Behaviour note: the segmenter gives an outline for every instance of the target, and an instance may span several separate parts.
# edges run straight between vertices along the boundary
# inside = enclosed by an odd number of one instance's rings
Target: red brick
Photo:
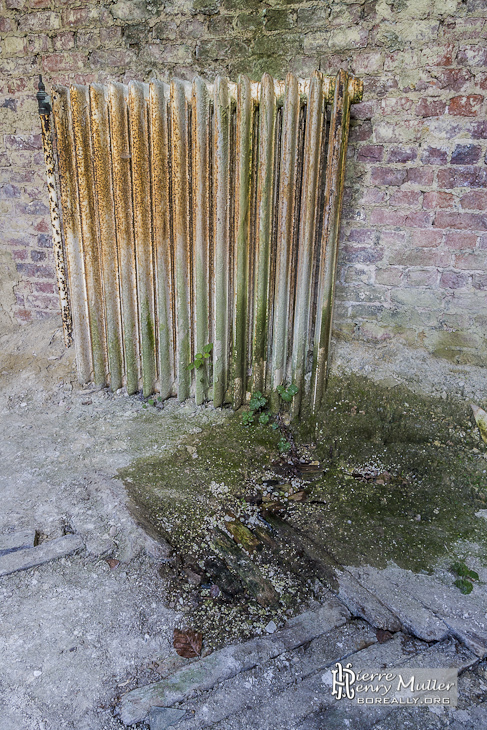
[[[29,278],[33,278],[54,279],[54,270],[51,266],[39,265],[32,263],[25,264],[17,264],[17,271],[22,274]]]
[[[357,229],[351,229],[346,239],[350,242],[359,243],[365,243],[372,244],[376,242],[378,238],[377,231],[368,229],[359,228]]]
[[[390,150],[387,160],[387,162],[392,163],[403,163],[410,162],[416,160],[417,156],[417,147],[395,147]]]
[[[468,165],[477,163],[481,156],[482,150],[480,146],[471,144],[465,145],[456,145],[451,158],[451,164]]]
[[[434,269],[412,269],[407,272],[407,277],[406,286],[411,287],[421,286],[436,287],[438,280],[438,271]]]
[[[80,70],[86,67],[87,60],[85,54],[78,52],[71,53],[55,53],[42,57],[42,66],[45,71],[54,72],[61,70],[66,70],[71,71],[76,70]]]
[[[341,247],[341,254],[345,262],[350,263],[374,263],[383,259],[383,249],[377,246],[373,247],[353,246],[346,244]]]
[[[379,225],[396,226],[400,227],[405,225],[406,214],[401,211],[377,208],[371,210],[370,215],[370,223],[373,225]]]
[[[458,92],[464,89],[471,81],[473,77],[472,73],[466,69],[451,68],[453,69],[444,69],[437,75],[436,86],[441,89],[446,89],[451,92],[452,91]]]
[[[424,98],[419,101],[416,107],[415,113],[419,116],[424,117],[428,117],[439,116],[444,114],[446,110],[446,103],[444,100],[436,98]]]
[[[422,51],[422,63],[427,66],[451,66],[453,62],[453,55],[456,47],[452,44],[445,44],[447,45],[436,47],[428,47]]]
[[[20,236],[16,238],[7,238],[2,240],[2,243],[6,245],[15,247],[19,249],[36,245],[36,236],[29,234],[17,234]],[[14,231],[9,231],[12,233]]]
[[[407,171],[407,182],[412,184],[416,184],[424,186],[429,186],[433,184],[434,176],[434,172],[432,169],[424,168],[409,168]]]
[[[52,294],[57,294],[56,285],[52,283],[46,282],[32,282],[30,286],[32,291],[34,292]]]
[[[14,311],[16,319],[21,322],[27,323],[32,321],[32,312],[23,308],[19,309],[16,308]]]
[[[28,260],[28,250],[26,249],[22,249],[20,250],[13,250],[12,253],[13,259],[16,261],[23,261]]]
[[[357,75],[366,75],[377,72],[382,70],[384,64],[383,55],[379,52],[354,54],[352,61],[353,73]]]
[[[409,111],[412,107],[414,103],[413,100],[408,97],[392,97],[390,98],[382,99],[381,104],[381,110],[383,114],[388,115],[392,114],[396,114],[400,112]]]
[[[15,185],[7,184],[3,184],[5,185],[0,185],[0,199],[9,199],[16,198],[20,197],[21,193],[20,189]]]
[[[483,96],[476,94],[472,95],[464,96],[456,96],[449,100],[448,112],[450,115],[461,116],[477,116],[480,107],[483,101]]]
[[[92,50],[100,46],[100,34],[99,29],[87,29],[83,30],[78,30],[76,34],[76,44],[78,49],[85,51]]]
[[[30,307],[36,309],[57,309],[59,305],[59,300],[57,296],[46,294],[38,294],[36,295],[31,295],[26,298],[26,304]]]
[[[434,191],[424,193],[423,202],[423,208],[430,210],[434,210],[441,208],[450,209],[454,207],[455,201],[455,196],[450,193]]]
[[[386,96],[390,97],[392,92],[398,89],[398,83],[396,77],[391,75],[388,76],[383,75],[379,76],[372,76],[367,79],[367,90],[369,95],[374,98],[381,98]]]
[[[94,66],[109,67],[115,67],[119,66],[126,67],[133,63],[136,57],[136,56],[133,50],[119,48],[121,49],[94,50],[90,57],[90,61]]]
[[[371,184],[376,185],[398,186],[403,184],[406,180],[407,175],[407,171],[402,169],[397,169],[385,167],[377,167],[372,169],[371,178]]]
[[[487,210],[487,191],[473,191],[468,193],[461,198],[461,204],[462,208],[466,209],[477,210]]]
[[[45,219],[38,221],[34,226],[34,228],[37,232],[42,233],[46,233],[50,231],[51,229],[50,225],[47,219]]]
[[[445,37],[450,38],[453,36],[457,38],[466,38],[470,39],[478,37],[482,37],[481,34],[486,21],[482,18],[475,18],[462,17],[454,19],[452,18],[445,21],[443,28]]]
[[[368,188],[363,191],[359,202],[363,205],[371,205],[380,204],[386,202],[387,198],[387,192],[383,190],[376,188]]]
[[[75,44],[75,37],[73,32],[64,32],[62,33],[58,33],[53,39],[53,47],[55,51],[62,51],[69,50],[73,48]]]
[[[20,15],[18,26],[20,31],[31,31],[54,30],[61,28],[61,18],[59,13],[48,11],[40,11],[33,13]]]
[[[471,123],[469,131],[472,138],[475,139],[487,139],[487,120],[480,121],[476,121]]]
[[[352,120],[350,128],[349,140],[350,144],[357,142],[365,141],[369,140],[372,136],[373,130],[372,125],[370,121],[358,122],[353,122]],[[353,105],[352,108],[353,111]]]
[[[412,246],[428,248],[436,247],[440,245],[443,239],[443,232],[432,230],[412,230],[410,233],[410,241]]]
[[[113,27],[100,28],[100,38],[101,42],[105,45],[109,45],[118,41],[121,41],[122,37],[122,28],[118,26],[111,26]]]
[[[472,285],[474,289],[481,290],[487,290],[487,274],[474,274],[472,278]]]
[[[24,203],[20,202],[16,203],[16,214],[22,216],[26,215],[39,216],[47,216],[49,213],[49,208],[46,203],[40,200],[35,200],[29,203]]]
[[[421,207],[421,202],[422,194],[418,191],[396,191],[392,193],[389,200],[389,204],[392,206],[407,207]]]
[[[450,249],[475,249],[477,242],[477,234],[464,231],[460,232],[447,232],[445,239],[445,246]]]
[[[451,257],[450,252],[429,248],[419,248],[417,249],[411,249],[404,251],[398,252],[395,258],[391,263],[407,266],[430,266],[442,268],[450,265]]]
[[[71,8],[64,10],[62,14],[63,26],[70,27],[80,27],[95,22],[99,25],[106,24],[111,20],[111,17],[107,11],[101,6],[91,6],[76,8]]]
[[[41,261],[45,261],[47,256],[47,252],[34,249],[35,250],[31,250],[31,254],[30,257],[32,261],[37,262]]]
[[[50,7],[51,3],[51,0],[28,0],[29,7],[33,9],[39,9],[46,8]]]
[[[375,115],[377,108],[377,102],[373,101],[366,102],[361,102],[353,105],[351,109],[351,117],[355,119],[365,120],[369,120]]]
[[[479,253],[464,253],[455,255],[454,260],[454,266],[459,269],[466,270],[480,270],[484,271],[487,270],[487,254],[483,252]]]
[[[471,167],[460,167],[456,168],[443,168],[438,171],[438,187],[448,189],[460,187],[481,188],[487,187],[487,170],[481,168]]]
[[[49,319],[52,317],[53,311],[52,309],[45,311],[34,309],[32,312],[33,316],[36,320],[40,320]]]
[[[450,213],[442,211],[439,211],[436,216],[434,224],[435,228],[447,228],[471,230],[487,230],[487,213],[484,215],[469,213]]]
[[[17,150],[35,150],[42,149],[42,136],[38,134],[10,135],[8,134],[4,137],[6,149]]]
[[[420,210],[408,214],[406,220],[406,226],[413,228],[427,228],[431,227],[434,218],[434,214],[427,211]]]
[[[32,85],[29,78],[29,85],[26,78],[18,78],[16,79],[10,79],[7,81],[0,79],[0,92],[6,94],[19,94],[23,91],[29,86],[29,91],[32,87]]]
[[[440,280],[440,286],[443,288],[453,289],[457,289],[462,288],[468,285],[469,279],[468,275],[453,271],[446,271],[442,273]]]
[[[376,283],[380,285],[391,286],[401,286],[402,282],[403,273],[403,269],[399,267],[393,267],[389,266],[385,269],[377,269],[375,276]]]
[[[487,90],[487,72],[483,72],[485,73],[480,73],[476,74],[476,83],[479,88],[483,90]]]
[[[409,143],[413,141],[420,141],[422,125],[417,118],[412,120],[404,119],[396,123],[382,119],[375,121],[373,133],[374,141],[378,143]]]
[[[0,32],[5,33],[13,31],[15,31],[16,28],[16,24],[14,20],[9,18],[4,17],[0,17]]]
[[[52,246],[52,236],[46,233],[42,233],[37,236],[37,246],[40,248],[46,248],[50,249]]]
[[[392,230],[393,231],[382,230],[380,233],[380,243],[386,247],[390,249],[396,247],[404,247],[406,240],[406,231]]]
[[[482,45],[470,45],[459,49],[457,56],[458,63],[469,67],[476,66],[487,66],[487,49]]]
[[[380,145],[364,145],[359,148],[357,154],[357,160],[362,161],[367,161],[378,162],[382,161],[384,148]]]

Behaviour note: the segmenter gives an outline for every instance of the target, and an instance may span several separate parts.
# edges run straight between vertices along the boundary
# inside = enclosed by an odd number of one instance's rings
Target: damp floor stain
[[[357,376],[331,379],[321,412],[316,416],[306,415],[289,429],[297,451],[279,455],[279,433],[272,430],[271,423],[242,426],[242,412],[185,438],[175,453],[137,460],[119,472],[130,497],[133,511],[148,529],[163,536],[173,547],[173,559],[160,571],[174,603],[185,612],[188,625],[205,633],[207,646],[217,646],[229,640],[265,632],[271,621],[277,626],[335,586],[334,574],[339,565],[370,565],[381,568],[391,562],[407,570],[431,572],[441,560],[446,565],[467,558],[460,545],[475,544],[483,561],[487,555],[487,521],[476,516],[477,511],[487,508],[487,452],[466,402],[420,396],[402,387],[387,388]]]

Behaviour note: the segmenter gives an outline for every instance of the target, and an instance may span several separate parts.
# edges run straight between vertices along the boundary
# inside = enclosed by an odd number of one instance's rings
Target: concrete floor
[[[0,578],[0,730],[110,730],[124,727],[119,716],[112,714],[120,696],[133,688],[158,680],[159,676],[150,665],[173,654],[172,632],[182,615],[168,607],[158,569],[167,556],[168,547],[150,538],[135,522],[127,508],[127,497],[116,472],[138,458],[173,450],[183,437],[213,423],[224,423],[227,412],[170,401],[161,409],[144,409],[141,400],[77,385],[73,353],[65,350],[57,320],[47,320],[0,337],[0,535],[27,528],[35,529],[45,542],[73,531],[82,538],[85,547],[80,553]],[[406,727],[487,728],[487,717],[478,696],[485,692],[483,663],[473,678],[464,677],[463,714],[438,716],[428,712],[404,725],[400,713],[391,725],[377,717],[379,730]],[[253,722],[251,698],[248,707],[213,723],[220,730],[275,727],[256,711]],[[455,378],[460,390],[470,389],[474,397],[482,388],[482,374],[457,376],[449,370],[442,379],[432,378],[438,388],[450,387]],[[331,728],[319,705],[296,717],[296,728]],[[357,355],[342,352],[337,361],[343,366],[354,364]],[[352,715],[340,717],[344,727],[363,728]],[[244,676],[235,691],[240,695],[254,683]],[[107,562],[110,557],[121,562],[112,570]],[[384,379],[395,366],[391,358],[389,371],[384,367]],[[256,669],[260,677],[273,666]],[[185,722],[184,727],[213,727]]]

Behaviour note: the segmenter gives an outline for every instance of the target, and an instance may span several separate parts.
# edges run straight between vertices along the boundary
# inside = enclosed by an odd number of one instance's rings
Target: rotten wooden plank
[[[244,552],[222,531],[216,528],[213,540],[213,546],[220,555],[229,568],[236,573],[250,594],[254,596],[258,603],[263,606],[272,606],[279,602],[279,596],[269,581],[265,579],[260,570]]]

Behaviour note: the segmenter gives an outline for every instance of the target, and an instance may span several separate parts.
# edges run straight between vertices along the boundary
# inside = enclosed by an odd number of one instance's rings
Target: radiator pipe
[[[43,147],[44,151],[52,231],[54,256],[58,289],[60,300],[63,329],[65,345],[68,347],[72,345],[73,339],[73,329],[67,282],[66,267],[61,231],[59,210],[55,179],[55,168],[50,119],[51,110],[50,98],[46,92],[41,75],[39,75],[38,91],[36,95],[42,130]]]

